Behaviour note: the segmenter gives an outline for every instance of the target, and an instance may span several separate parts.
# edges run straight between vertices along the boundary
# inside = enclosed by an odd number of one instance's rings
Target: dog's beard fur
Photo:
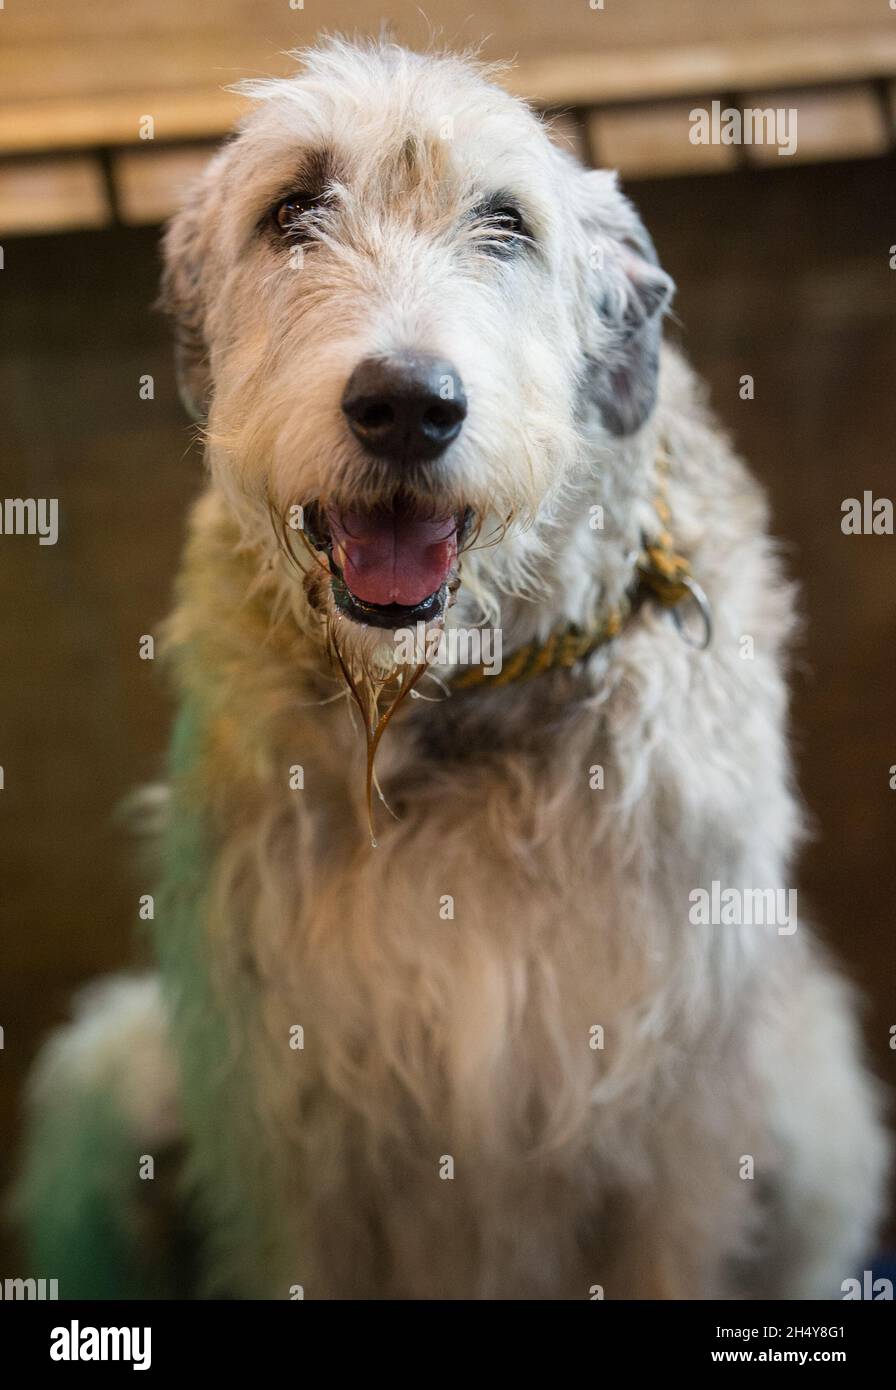
[[[328,668],[338,673],[359,714],[367,751],[365,787],[368,829],[372,846],[376,847],[373,804],[374,789],[387,811],[391,811],[376,777],[376,752],[388,725],[403,703],[415,693],[423,677],[429,672],[431,656],[411,667],[397,661],[396,649],[378,629],[358,630],[333,604],[331,592],[332,571],[303,527],[290,526],[289,516],[270,503],[269,512],[272,527],[287,573],[294,571],[310,611],[319,615],[321,639]],[[464,554],[499,545],[518,519],[512,514],[495,523],[485,537],[483,518],[466,528],[447,587],[448,595],[445,607],[426,627],[428,633],[444,628],[461,581],[461,567]],[[520,596],[537,601],[536,593],[524,593]],[[431,642],[423,650],[431,652],[436,649]],[[438,680],[444,698],[448,689]]]

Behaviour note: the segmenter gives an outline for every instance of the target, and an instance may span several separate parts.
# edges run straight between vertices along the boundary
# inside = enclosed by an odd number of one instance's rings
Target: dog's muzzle
[[[384,357],[367,357],[354,368],[340,402],[349,428],[367,453],[392,475],[387,500],[378,505],[317,503],[310,509],[306,530],[313,545],[328,556],[334,603],[354,621],[390,629],[440,618],[456,575],[460,545],[471,518],[467,509],[440,502],[421,500],[421,469],[440,456],[460,434],[468,409],[461,377],[451,363],[430,354],[409,351]]]

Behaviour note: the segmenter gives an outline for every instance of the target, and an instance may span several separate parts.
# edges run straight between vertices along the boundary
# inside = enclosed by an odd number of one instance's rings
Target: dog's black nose
[[[428,354],[405,353],[383,358],[368,358],[359,363],[350,376],[342,398],[342,409],[355,436],[371,453],[401,462],[417,462],[437,458],[459,434],[467,411],[467,402],[460,376],[451,363]]]

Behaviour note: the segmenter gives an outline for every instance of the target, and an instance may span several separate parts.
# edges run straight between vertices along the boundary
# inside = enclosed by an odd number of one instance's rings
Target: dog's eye
[[[525,235],[525,227],[521,212],[510,204],[496,209],[488,215],[488,221],[499,229],[514,235]]]
[[[321,205],[322,199],[321,195],[308,192],[296,192],[283,199],[273,210],[272,217],[275,225],[281,234],[295,237],[302,234],[302,222],[308,215]]]
[[[531,243],[532,238],[520,209],[512,203],[496,201],[480,205],[473,214],[480,234],[482,250],[495,255],[504,256],[512,254],[523,242]]]

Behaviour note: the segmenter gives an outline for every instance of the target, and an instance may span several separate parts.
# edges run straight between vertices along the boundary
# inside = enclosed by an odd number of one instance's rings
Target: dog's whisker
[[[350,699],[350,693],[347,688],[338,691],[332,695],[318,700],[310,701],[299,701],[295,702],[295,708],[301,709],[308,708],[316,708],[332,704],[342,700]]]
[[[378,798],[388,813],[397,822],[400,818],[390,805],[387,800],[382,790],[378,777],[374,771],[373,778],[373,782]]]
[[[433,672],[429,667],[425,673],[425,678],[431,679],[439,688],[442,692],[442,696],[440,697],[426,695],[421,691],[415,688],[410,691],[410,698],[431,703],[442,703],[445,699],[450,698],[451,693],[446,684]]]

